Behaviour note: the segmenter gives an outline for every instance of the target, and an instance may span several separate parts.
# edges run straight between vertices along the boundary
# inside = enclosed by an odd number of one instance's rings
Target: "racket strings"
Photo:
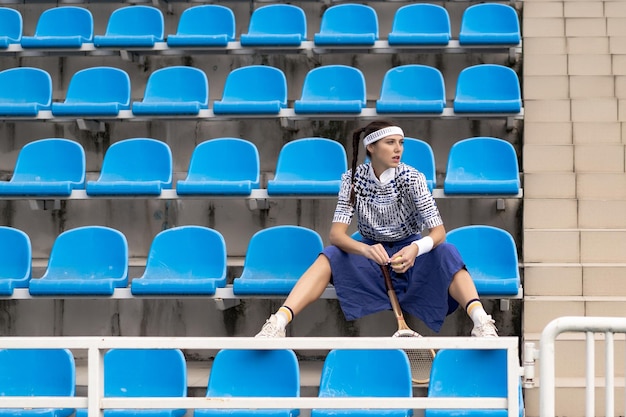
[[[409,361],[413,383],[424,384],[429,382],[433,359],[435,355],[434,351],[431,349],[405,349]],[[407,332],[397,333],[394,337],[423,337],[415,332],[411,331],[411,333]]]

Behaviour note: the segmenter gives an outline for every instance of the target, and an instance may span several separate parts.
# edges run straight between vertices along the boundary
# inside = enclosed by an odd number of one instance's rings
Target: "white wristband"
[[[410,242],[418,247],[418,255],[416,256],[420,256],[431,251],[434,245],[434,241],[433,240],[430,236],[427,236],[417,240]]]

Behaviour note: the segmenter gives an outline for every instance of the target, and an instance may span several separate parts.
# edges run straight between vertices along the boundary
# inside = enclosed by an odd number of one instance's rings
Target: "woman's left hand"
[[[390,265],[393,271],[397,273],[405,273],[408,269],[414,265],[415,258],[417,257],[418,248],[414,244],[409,244],[397,252],[392,256],[390,261]]]

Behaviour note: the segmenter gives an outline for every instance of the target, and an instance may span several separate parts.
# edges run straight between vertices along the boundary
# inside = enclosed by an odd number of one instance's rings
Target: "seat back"
[[[28,235],[22,231],[15,228],[4,226],[0,226],[0,280],[12,280],[22,282],[16,286],[27,287],[27,281],[31,278],[32,266],[32,248],[30,239]]]
[[[122,109],[130,109],[130,104],[131,88],[130,79],[127,73],[123,70],[112,67],[101,66],[99,67],[92,67],[77,71],[72,77],[69,84],[66,96],[65,103],[118,103]]]
[[[260,183],[260,159],[258,150],[255,144],[244,139],[225,137],[205,141],[196,146],[191,157],[187,179],[194,181],[250,181],[253,188],[258,188]],[[236,155],[237,163],[222,156],[228,154]]]
[[[164,188],[171,187],[173,174],[173,166],[171,148],[164,142],[150,138],[133,138],[116,142],[109,147],[105,154],[101,171],[98,181],[160,181]]]
[[[226,245],[223,236],[215,230],[206,227],[196,226],[181,226],[162,231],[154,239],[151,245],[147,260],[145,277],[162,279],[191,278],[195,277],[202,278],[213,278],[226,280]]]
[[[447,232],[446,240],[457,247],[481,295],[490,295],[507,293],[517,294],[520,280],[517,249],[514,239],[508,231],[496,227],[484,225],[471,225],[457,228]]]
[[[52,81],[49,73],[39,68],[25,67],[17,67],[0,71],[0,114],[12,113],[11,109],[13,104],[32,104],[36,110],[42,110],[50,108],[52,101]]]
[[[177,30],[177,35],[225,35],[227,41],[233,41],[235,38],[235,16],[231,8],[225,6],[214,4],[204,4],[190,7],[184,10],[179,19]]]
[[[392,24],[392,29],[388,36],[389,45],[408,44],[439,44],[444,45],[448,43],[451,37],[451,31],[450,18],[446,9],[441,5],[426,3],[419,3],[415,4],[410,4],[400,7],[396,12]]]
[[[462,45],[479,44],[517,44],[521,41],[519,18],[515,9],[509,5],[497,3],[484,3],[472,5],[465,9],[461,21],[461,25],[459,35],[459,43]]]
[[[0,396],[75,396],[76,374],[74,357],[68,349],[0,349]]]
[[[507,397],[507,363],[506,350],[502,349],[491,350],[473,349],[443,349],[438,352],[433,361],[428,392],[428,397],[434,398],[445,397]],[[456,409],[452,410],[440,409],[425,409],[424,417],[440,417],[453,415],[457,416],[476,417],[482,416],[503,417],[507,415],[507,411],[496,409],[489,410],[473,409]],[[524,415],[520,384],[520,417]]]
[[[111,349],[104,355],[104,384],[105,396],[110,397],[185,397],[187,393],[187,374],[186,363],[183,353],[178,349]]]
[[[0,7],[0,46],[6,48],[12,43],[19,43],[21,39],[23,30],[23,19],[21,13],[15,9],[7,7]]]
[[[314,41],[316,45],[366,44],[372,44],[379,38],[379,31],[378,18],[375,9],[367,5],[359,4],[342,4],[334,5],[325,10],[320,23],[320,31],[314,34]]]
[[[250,18],[250,22],[247,34],[242,34],[241,41],[244,46],[249,37],[261,38],[253,44],[265,43],[270,44],[292,43],[297,44],[306,39],[307,33],[307,23],[306,16],[302,8],[298,6],[287,4],[273,4],[260,7],[253,12]],[[288,41],[280,41],[279,38],[274,38],[274,35],[286,35],[293,36],[293,40]]]
[[[23,146],[18,155],[14,172],[11,183],[28,182],[49,182],[66,181],[72,183],[74,188],[84,188],[86,173],[86,159],[84,149],[78,142],[61,138],[48,138],[31,142]]]
[[[224,349],[219,351],[215,357],[208,380],[207,397],[298,397],[300,393],[300,379],[299,366],[295,353],[291,350],[285,350],[279,349],[267,350]]]
[[[428,186],[431,191],[436,187],[436,170],[434,154],[431,146],[426,142],[422,140],[408,137],[404,137],[404,149],[401,161],[415,168],[424,174],[426,178]]]
[[[100,226],[85,226],[68,230],[60,234],[55,240],[51,250],[47,269],[42,279],[49,276],[58,279],[83,279],[116,278],[127,279],[128,261],[128,246],[125,236],[120,232],[111,228]]]
[[[454,107],[454,112],[519,112],[521,108],[521,92],[519,79],[515,71],[511,68],[496,64],[480,64],[463,69],[457,80]]]
[[[113,11],[108,20],[105,36],[150,36],[154,37],[155,41],[162,41],[164,38],[164,20],[162,12],[156,7],[141,5],[133,5],[119,8]]]
[[[440,71],[436,68],[423,65],[412,64],[395,67],[387,71],[384,76],[379,99],[376,104],[377,112],[383,113],[412,112],[432,112],[441,113],[446,105],[444,80]]]
[[[360,112],[366,105],[366,85],[363,73],[358,68],[342,65],[328,65],[312,69],[306,74],[302,90],[301,99],[295,102],[295,112],[326,112],[341,111]]]
[[[88,9],[74,6],[60,6],[47,9],[42,12],[37,22],[34,34],[34,38],[52,37],[75,36],[83,38],[83,42],[91,42],[93,38],[94,23],[92,14]]]
[[[516,153],[513,145],[502,139],[487,137],[476,137],[462,140],[455,143],[451,148],[449,153],[446,174],[444,181],[444,192],[454,194],[466,193],[471,194],[515,194],[519,192],[520,186],[519,167]]]
[[[278,68],[262,65],[252,65],[238,68],[230,72],[226,80],[223,91],[222,102],[240,103],[241,107],[247,109],[247,103],[272,102],[276,103],[276,111],[287,106],[287,82],[284,73]],[[216,103],[213,108],[217,112],[218,103]]]
[[[208,108],[209,86],[206,74],[198,68],[185,66],[171,66],[159,69],[153,72],[149,77],[147,81],[143,102],[146,103],[163,103],[172,102],[176,103],[189,102],[198,102],[202,108]]]

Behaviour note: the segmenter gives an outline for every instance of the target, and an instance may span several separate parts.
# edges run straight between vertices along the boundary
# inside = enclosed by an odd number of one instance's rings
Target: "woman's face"
[[[389,168],[396,168],[400,162],[403,151],[404,138],[400,135],[389,135],[372,144],[367,147],[371,155],[370,159],[374,167],[383,171]]]

